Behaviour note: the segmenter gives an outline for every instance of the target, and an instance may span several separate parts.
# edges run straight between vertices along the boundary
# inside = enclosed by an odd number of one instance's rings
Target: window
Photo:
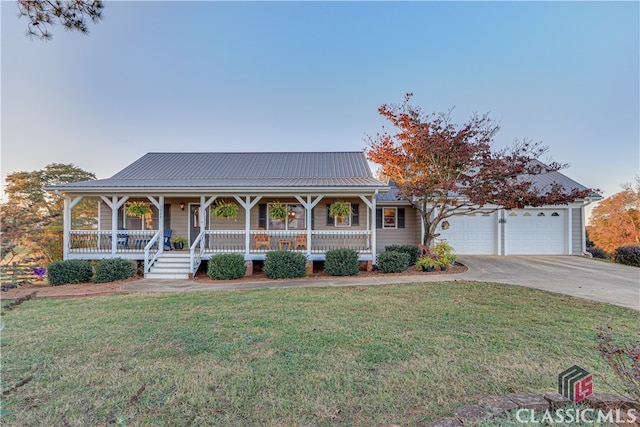
[[[383,208],[383,223],[382,229],[393,229],[397,228],[397,208]]]
[[[381,208],[376,208],[376,228],[381,229],[401,229],[405,228],[405,208],[385,207]]]
[[[554,212],[550,215],[553,217],[559,217],[559,213],[558,212]]]
[[[331,204],[326,204],[326,225],[329,226],[344,227],[355,226],[359,226],[359,204],[349,203],[351,208],[351,218],[342,218],[342,219],[331,217],[329,214]]]
[[[299,204],[284,204],[287,208],[287,219],[274,219],[269,216],[267,222],[269,230],[303,230],[306,226],[306,219],[305,210],[303,206]],[[266,211],[270,210],[270,205],[268,203]]]
[[[133,217],[126,214],[126,208],[127,204],[126,203],[118,210],[118,228],[125,228],[129,230],[156,230],[160,227],[158,222],[159,216],[158,209],[154,206],[150,204],[152,212],[151,215],[143,218]]]

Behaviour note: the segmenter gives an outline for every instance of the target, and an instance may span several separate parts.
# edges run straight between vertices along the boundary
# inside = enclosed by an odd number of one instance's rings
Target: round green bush
[[[349,249],[334,249],[326,252],[326,258],[324,266],[324,270],[329,274],[333,276],[349,276],[357,274],[359,271],[358,259],[359,255],[357,251]]]
[[[93,277],[93,268],[89,262],[85,260],[65,260],[63,261],[56,261],[48,265],[48,280],[50,285],[53,286],[72,283],[84,283],[91,282]]]
[[[103,259],[98,262],[96,266],[96,272],[94,280],[95,283],[105,283],[128,279],[135,276],[137,272],[137,262],[120,258],[111,258],[109,259]]]
[[[240,254],[218,254],[210,258],[207,264],[207,276],[216,280],[232,280],[240,278],[245,275],[246,271],[244,256]]]
[[[414,265],[418,260],[420,255],[420,251],[417,245],[390,245],[385,247],[385,252],[392,251],[398,252],[405,253],[409,255],[409,265]]]
[[[410,255],[406,253],[394,251],[388,251],[378,255],[378,266],[381,271],[385,273],[389,273],[402,272],[408,269]]]
[[[263,271],[267,277],[273,279],[302,277],[306,275],[306,257],[300,253],[285,251],[272,251],[267,253],[264,264]]]

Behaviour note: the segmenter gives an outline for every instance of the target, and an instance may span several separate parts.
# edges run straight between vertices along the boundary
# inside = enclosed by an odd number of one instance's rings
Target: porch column
[[[311,195],[307,195],[306,200],[301,197],[296,195],[295,197],[303,206],[305,208],[307,229],[307,258],[309,258],[311,254],[311,243],[312,231],[311,227],[312,221],[312,211],[315,206],[322,200],[324,196],[320,195],[314,201]]]
[[[68,196],[64,196],[63,219],[63,259],[67,260],[68,256],[70,247],[70,232],[71,218],[70,199]]]
[[[375,242],[375,232],[376,228],[375,213],[376,210],[375,205],[376,199],[376,195],[374,194],[371,201],[366,197],[360,194],[360,199],[364,202],[367,207],[367,213],[366,230],[369,232],[367,238],[369,244],[368,246],[372,252],[373,260],[375,264],[376,247]]]
[[[164,196],[159,196],[157,201],[153,196],[147,196],[148,200],[158,209],[158,228],[160,235],[159,239],[161,243],[158,243],[159,252],[163,252],[164,244]]]
[[[377,236],[376,225],[377,199],[378,191],[376,188],[375,193],[372,197],[372,219],[371,223],[372,229],[372,252],[373,262],[376,263],[377,249]]]
[[[251,239],[250,232],[251,216],[250,218],[251,209],[261,200],[262,196],[256,196],[252,201],[250,196],[246,196],[244,201],[240,196],[233,196],[238,202],[245,210],[245,259],[248,259],[250,252]]]
[[[117,196],[112,196],[111,200],[104,196],[101,196],[101,199],[110,207],[112,216],[112,222],[111,229],[112,233],[111,242],[111,253],[115,255],[117,251],[117,216],[119,208],[128,200],[129,196],[124,196],[119,201]]]

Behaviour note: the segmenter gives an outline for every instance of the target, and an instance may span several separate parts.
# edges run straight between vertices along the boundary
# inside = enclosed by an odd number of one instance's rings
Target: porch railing
[[[274,230],[249,230],[249,254],[259,254],[274,250],[289,250],[303,253],[320,254],[332,249],[344,248],[353,249],[364,254],[371,254],[371,231],[333,230],[311,230],[311,244],[308,248],[307,230],[286,231]],[[112,252],[112,240],[116,238],[116,254],[127,253],[144,253],[145,259],[151,266],[159,253],[159,246],[162,242],[159,230],[117,230],[114,235],[111,230],[71,230],[69,234],[69,253],[76,254],[100,253],[107,254]],[[246,253],[246,230],[205,230],[198,235],[191,246],[191,267],[197,269],[203,256],[218,253]]]
[[[323,253],[332,249],[344,248],[353,249],[361,253],[371,253],[371,231],[323,230],[312,230],[310,250],[308,252],[307,230],[290,231],[270,230],[249,230],[249,254],[264,253],[274,250],[290,250],[304,253],[309,252],[315,254]],[[209,254],[220,253],[245,253],[245,230],[239,230],[224,231],[218,230],[206,230],[202,238],[205,253]]]
[[[159,242],[161,235],[159,230],[150,241],[149,241],[144,248],[144,272],[145,274],[149,272],[151,267],[155,262],[161,253]]]
[[[69,253],[112,253],[112,240],[116,239],[116,253],[135,253],[143,252],[147,245],[159,232],[159,230],[116,230],[115,234],[110,230],[71,230],[69,233]],[[157,245],[158,240],[154,241]]]

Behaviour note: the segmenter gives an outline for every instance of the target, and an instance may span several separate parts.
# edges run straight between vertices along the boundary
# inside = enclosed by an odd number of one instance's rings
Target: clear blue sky
[[[89,37],[55,28],[52,42],[33,41],[25,37],[26,20],[17,18],[15,1],[1,2],[2,175],[21,170],[37,170],[52,162],[72,163],[105,179],[148,151],[323,151],[358,150],[366,147],[365,136],[376,134],[384,123],[376,111],[382,103],[399,103],[406,92],[414,92],[413,102],[427,112],[454,109],[453,119],[461,123],[474,112],[489,112],[503,127],[496,139],[497,146],[509,145],[516,137],[543,141],[553,159],[572,164],[564,173],[587,186],[600,188],[609,197],[638,174],[640,161],[639,96],[639,2],[272,2],[107,2],[102,23],[90,25]]]

